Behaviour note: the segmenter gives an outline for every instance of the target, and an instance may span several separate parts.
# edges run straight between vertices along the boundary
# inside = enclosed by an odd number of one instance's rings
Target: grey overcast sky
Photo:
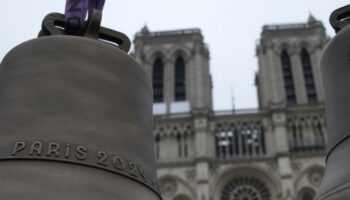
[[[211,58],[210,62],[213,81],[213,87],[214,106],[215,110],[232,109],[231,97],[233,92],[236,108],[252,108],[257,107],[256,89],[254,85],[254,77],[257,70],[257,59],[255,55],[255,49],[256,43],[260,36],[262,26],[266,24],[295,23],[302,23],[306,21],[310,13],[323,22],[327,30],[328,35],[333,36],[334,34],[329,25],[328,20],[329,15],[334,9],[346,5],[350,1],[342,0],[244,0],[239,1],[231,0],[178,0],[174,1],[164,0],[106,0],[102,25],[126,33],[132,41],[134,34],[146,24],[151,31],[157,31],[190,28],[200,28],[209,47]],[[52,12],[64,12],[65,0],[12,0],[8,1],[2,0],[0,15],[0,60],[12,48],[20,43],[35,37],[40,29],[41,21],[46,14]]]

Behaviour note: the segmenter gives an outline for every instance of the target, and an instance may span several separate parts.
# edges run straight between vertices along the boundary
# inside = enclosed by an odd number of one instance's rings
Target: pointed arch
[[[284,87],[285,91],[286,99],[288,105],[292,105],[296,104],[296,99],[294,83],[292,69],[290,58],[290,57],[286,49],[283,49],[280,55],[280,57],[282,69],[284,83]]]
[[[174,62],[179,55],[181,55],[185,61],[186,62],[190,59],[191,55],[191,50],[187,47],[184,45],[175,44],[175,45],[170,48],[169,50],[169,54],[172,61]]]
[[[145,51],[145,58],[147,62],[151,63],[151,65],[152,65],[155,59],[160,58],[164,61],[169,60],[168,53],[167,49],[161,46],[159,48],[158,46],[156,47],[150,48],[149,50]]]
[[[277,42],[276,45],[273,46],[274,53],[278,56],[280,56],[282,52],[282,51],[286,51],[289,55],[292,51],[293,52],[296,50],[293,48],[293,44],[292,46],[291,41],[280,41],[282,42]]]
[[[307,53],[308,51],[310,55],[315,49],[315,45],[314,44],[307,40],[304,40],[302,41],[297,45],[297,49],[296,52],[301,52],[303,48],[304,49],[307,50]]]
[[[317,97],[314,79],[313,74],[311,61],[309,53],[305,47],[301,49],[300,55],[302,66],[304,77],[304,79],[306,91],[308,102],[311,103],[317,102]]]
[[[185,62],[183,57],[180,55],[176,58],[175,63],[175,93],[174,95],[175,101],[184,101],[186,98],[186,86],[185,82],[186,76]]]
[[[163,102],[164,100],[164,67],[162,59],[159,57],[158,57],[154,60],[152,73],[153,85],[153,99],[155,103],[159,102]]]

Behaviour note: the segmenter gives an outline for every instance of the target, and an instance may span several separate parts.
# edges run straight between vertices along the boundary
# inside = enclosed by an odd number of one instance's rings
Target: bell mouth
[[[85,199],[104,199],[108,200],[117,199],[123,200],[130,199],[139,199],[141,195],[143,200],[151,200],[160,199],[156,193],[152,192],[141,184],[124,176],[116,175],[106,171],[90,167],[67,163],[46,161],[20,160],[13,160],[9,161],[1,161],[0,170],[3,172],[0,180],[0,184],[7,187],[0,187],[0,193],[11,199],[19,199],[34,200],[38,199],[38,193],[42,197],[48,197],[53,200],[66,199],[76,200]]]

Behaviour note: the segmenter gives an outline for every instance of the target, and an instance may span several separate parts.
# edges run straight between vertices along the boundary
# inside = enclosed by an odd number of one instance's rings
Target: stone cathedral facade
[[[321,22],[311,16],[306,23],[296,24],[268,25],[263,27],[260,40],[256,50],[259,66],[256,78],[259,105],[257,109],[217,111],[213,110],[212,81],[209,68],[209,50],[199,29],[191,29],[157,32],[150,32],[146,27],[136,34],[134,41],[135,49],[134,55],[153,80],[154,100],[154,139],[160,185],[164,200],[312,200],[322,179],[324,169],[326,136],[324,109],[324,98],[320,76],[319,62],[322,50],[329,39]]]

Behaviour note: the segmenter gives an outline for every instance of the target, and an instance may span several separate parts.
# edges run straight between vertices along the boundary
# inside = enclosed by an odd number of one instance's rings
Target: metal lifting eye
[[[87,37],[99,40],[115,46],[126,52],[129,52],[131,45],[129,38],[124,34],[120,32],[100,26],[102,15],[101,11],[94,9],[90,15],[87,21],[84,25],[83,29],[79,36]],[[45,36],[56,35],[67,35],[66,26],[64,19],[64,15],[59,13],[49,13],[44,19],[42,23],[42,29],[39,33],[39,37]]]
[[[331,25],[337,34],[337,32],[338,32],[346,26],[350,24],[350,5],[349,5],[342,7],[334,11],[331,15],[329,20]]]

